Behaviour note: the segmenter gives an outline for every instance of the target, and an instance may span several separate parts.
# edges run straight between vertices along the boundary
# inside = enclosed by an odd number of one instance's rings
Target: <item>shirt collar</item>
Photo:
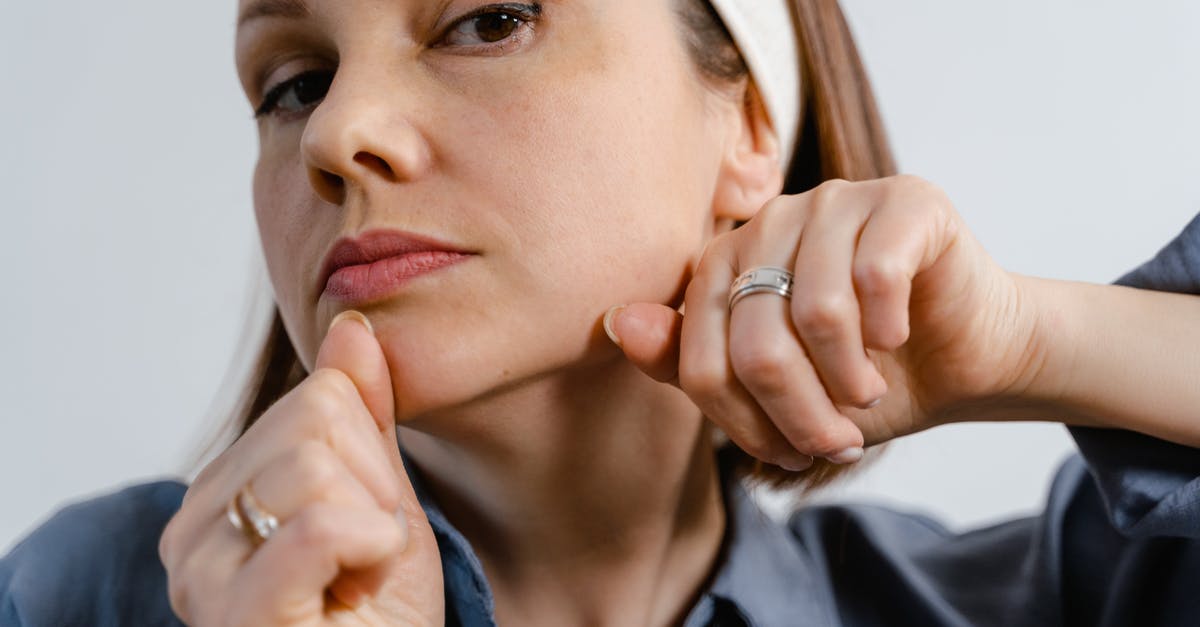
[[[728,619],[714,620],[723,606],[737,610],[743,622],[751,627],[764,627],[838,624],[830,590],[824,581],[816,576],[812,558],[786,526],[769,517],[755,502],[741,480],[726,472],[723,478],[727,517],[724,558],[704,599],[692,611],[684,625],[688,627],[718,623],[725,624]]]
[[[749,627],[770,627],[802,624],[823,625],[838,624],[827,586],[813,576],[812,559],[787,528],[769,517],[755,502],[740,480],[723,468],[723,483],[726,506],[727,524],[721,559],[711,585],[688,614],[685,627],[697,627],[718,624],[743,624]],[[406,464],[413,488],[435,534],[443,564],[447,624],[471,627],[491,627],[495,625],[494,598],[480,561],[467,540],[449,521],[428,491],[417,470],[410,464]]]
[[[465,537],[448,520],[427,489],[419,471],[406,458],[405,467],[416,496],[425,513],[437,541],[442,564],[447,626],[490,627],[495,626],[493,594],[486,579],[481,562]]]

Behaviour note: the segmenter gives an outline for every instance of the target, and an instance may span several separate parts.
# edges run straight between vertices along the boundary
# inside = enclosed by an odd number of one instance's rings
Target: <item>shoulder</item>
[[[866,504],[814,505],[796,511],[787,523],[794,540],[813,558],[814,567],[827,582],[840,612],[858,615],[865,624],[886,624],[888,616],[905,615],[919,618],[919,624],[1052,624],[1060,620],[1057,612],[1062,564],[1061,537],[1065,520],[1082,493],[1093,491],[1083,463],[1075,456],[1060,465],[1044,509],[1038,515],[1013,519],[966,531],[952,530],[925,514]]]
[[[897,583],[943,586],[952,585],[970,572],[986,572],[993,577],[1019,570],[1033,547],[1037,526],[1035,518],[1018,518],[964,532],[950,530],[938,521],[921,513],[868,504],[841,504],[809,507],[797,512],[789,519],[788,526],[797,542],[829,569],[828,575],[845,586],[876,586],[889,579]]]
[[[953,559],[980,562],[990,560],[1022,559],[1041,542],[1046,541],[1047,532],[1069,526],[1070,520],[1082,514],[1104,517],[1104,513],[1092,507],[1098,495],[1094,481],[1090,480],[1087,467],[1079,455],[1075,454],[1063,460],[1056,471],[1042,509],[1034,515],[1015,518],[964,531],[951,530],[938,520],[925,514],[869,504],[847,504],[811,506],[794,511],[787,525],[797,541],[810,550],[821,551],[834,548],[844,551],[848,545],[857,545],[862,550],[897,561],[918,561],[927,568]]]
[[[93,625],[145,624],[176,624],[167,599],[165,571],[158,557],[158,540],[165,525],[180,506],[187,485],[177,481],[169,480],[138,484],[63,508],[14,547],[0,562],[0,623],[18,625],[88,624]]]

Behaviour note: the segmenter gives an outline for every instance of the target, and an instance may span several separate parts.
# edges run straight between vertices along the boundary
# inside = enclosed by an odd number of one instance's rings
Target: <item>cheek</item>
[[[280,314],[306,367],[310,365],[303,356],[315,354],[317,340],[311,335],[313,308],[307,304],[304,288],[309,282],[310,266],[303,261],[313,258],[314,245],[320,238],[312,237],[320,225],[314,223],[314,196],[309,188],[305,173],[295,157],[286,156],[278,157],[265,152],[256,166],[253,181],[253,195],[256,219],[265,262]]]
[[[575,65],[578,54],[554,54],[556,61],[529,65],[531,69],[465,79],[444,102],[447,125],[436,130],[440,178],[447,182],[451,205],[475,208],[462,213],[485,244],[479,270],[446,287],[432,307],[410,309],[375,326],[383,335],[400,407],[411,415],[542,373],[612,357],[613,351],[598,322],[611,305],[641,301],[669,303],[678,299],[708,231],[717,160],[696,89],[682,64],[650,71],[637,58],[663,58],[670,52],[622,49],[626,52],[599,51],[603,63]]]
[[[485,181],[515,199],[510,203],[513,235],[525,251],[556,260],[558,268],[598,284],[607,269],[643,284],[644,275],[653,274],[671,287],[704,242],[718,160],[699,91],[677,47],[662,42],[617,40],[591,51],[556,50],[555,61],[535,64],[529,72],[509,78],[513,87],[462,119],[473,120],[461,135],[476,142],[468,180]],[[660,59],[649,65],[643,59]]]

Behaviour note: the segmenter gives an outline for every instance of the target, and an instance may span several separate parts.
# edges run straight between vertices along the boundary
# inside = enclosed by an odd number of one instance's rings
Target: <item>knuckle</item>
[[[387,511],[394,511],[400,508],[404,502],[404,495],[401,486],[401,479],[396,479],[385,483],[383,487],[383,491],[379,496],[379,505]]]
[[[354,384],[347,375],[339,370],[328,368],[324,368],[314,371],[309,378],[311,390],[314,396],[325,398],[330,402],[335,403],[337,408],[341,408],[344,404],[357,396],[357,390]]]
[[[783,343],[760,343],[753,345],[736,347],[731,350],[731,360],[734,371],[747,386],[773,394],[780,393],[788,388],[788,366],[789,360]]]
[[[236,457],[241,454],[240,438],[228,448],[203,468],[188,486],[183,496],[181,509],[186,509],[189,503],[201,499],[207,494],[220,487],[224,482],[224,478],[231,468],[236,467]]]
[[[337,462],[329,448],[323,444],[311,440],[307,440],[299,445],[291,454],[293,458],[288,464],[294,468],[293,473],[296,484],[305,486],[308,491],[314,494],[319,498],[327,496],[337,489],[341,478]]]
[[[377,477],[373,475],[370,479],[364,480],[354,475],[348,467],[345,475],[354,485],[362,488],[367,496],[376,504],[385,511],[394,512],[403,505],[405,498],[402,486],[402,479],[394,473],[386,472]],[[382,465],[386,467],[388,462],[384,460]]]
[[[774,450],[771,441],[770,430],[765,428],[767,424],[765,418],[759,419],[747,417],[738,417],[734,420],[727,416],[720,419],[714,419],[723,434],[735,445],[744,452],[758,459]]]
[[[394,515],[380,510],[374,510],[368,513],[364,514],[364,518],[373,519],[370,533],[376,537],[380,546],[401,548],[407,540],[408,532],[407,526],[399,522]]]
[[[919,176],[905,173],[896,175],[890,178],[888,182],[892,187],[920,192],[927,191],[937,187],[929,181]]]
[[[939,205],[949,199],[943,188],[927,179],[912,174],[901,174],[891,178],[891,188],[900,195],[933,201]]]
[[[789,196],[778,196],[770,200],[763,205],[749,224],[753,228],[765,234],[776,233],[783,223],[790,223],[794,218],[798,204],[795,199]]]
[[[830,204],[837,196],[853,184],[844,179],[834,178],[823,182],[811,190],[810,193],[813,205],[818,207]]]
[[[784,467],[790,466],[797,455],[786,441],[757,434],[744,434],[741,438],[730,437],[740,449],[748,455],[763,462],[774,465]]]
[[[170,606],[174,613],[182,620],[187,623],[192,623],[188,603],[188,594],[187,587],[180,582],[178,578],[168,576],[168,598]]]
[[[746,439],[740,440],[734,439],[738,446],[747,454],[754,458],[771,463],[775,456],[776,448],[769,442],[759,439]]]
[[[904,272],[900,264],[895,260],[887,258],[874,258],[856,263],[852,271],[852,275],[856,288],[865,295],[875,296],[890,293],[898,283],[905,280]]]
[[[907,327],[901,322],[893,323],[880,323],[877,327],[870,330],[871,340],[880,348],[884,350],[893,350],[905,344],[908,340],[909,333]]]
[[[718,233],[710,238],[704,245],[697,260],[694,277],[701,277],[717,270],[724,265],[728,265],[738,247],[738,242],[743,233],[740,229]]]
[[[788,440],[797,450],[812,456],[824,456],[836,453],[844,448],[831,433],[823,430],[806,430],[800,433],[791,435]]]
[[[851,377],[842,393],[845,397],[843,401],[857,407],[861,407],[866,405],[875,401],[877,397],[866,378],[861,377]]]
[[[719,365],[707,360],[694,359],[696,360],[681,360],[679,372],[680,387],[698,404],[709,404],[718,397],[725,384],[723,369]]]
[[[319,432],[320,440],[314,440],[313,444],[320,445],[331,458],[337,456],[337,451],[352,448],[352,443],[355,438],[356,427],[353,422],[355,412],[344,409],[325,419]]]
[[[339,424],[349,420],[355,413],[351,410],[357,397],[357,391],[352,381],[342,372],[332,369],[319,369],[310,376],[303,388],[303,405],[306,409],[305,416],[311,426],[320,434],[331,435],[333,430],[342,428]]]
[[[168,572],[168,597],[172,608],[180,618],[186,622],[191,622],[194,609],[191,602],[192,598],[203,598],[196,589],[203,575],[195,555],[187,559],[173,570]],[[198,560],[203,563],[208,560]]]
[[[825,193],[833,191],[836,192],[853,184],[845,178],[835,177],[826,180],[814,188],[814,191],[819,191]]]
[[[855,317],[855,304],[850,297],[844,294],[827,294],[797,299],[792,300],[793,318],[796,328],[805,339],[815,341],[834,339],[843,335],[843,330]]]
[[[695,307],[702,307],[713,291],[714,285],[714,275],[717,265],[723,262],[713,254],[706,253],[701,259],[692,278],[685,289],[684,298],[685,303],[695,303]]]
[[[158,553],[163,564],[169,571],[173,563],[174,551],[176,543],[175,538],[179,514],[178,512],[169,519],[160,536],[158,544]]]
[[[300,511],[297,515],[289,524],[291,528],[292,542],[303,547],[331,547],[338,538],[339,532],[336,524],[325,510],[310,506]]]
[[[302,408],[297,415],[289,416],[289,420],[298,420],[301,425],[307,425],[301,432],[308,432],[315,428],[320,427],[319,431],[323,432],[324,426],[337,419],[344,413],[344,405],[338,397],[330,394],[329,391],[315,385],[304,388],[300,405]]]
[[[161,562],[168,571],[177,567],[182,556],[181,551],[185,539],[181,537],[182,515],[186,511],[182,509],[169,519],[159,539],[158,550]]]
[[[203,468],[192,482],[185,493],[184,497],[185,503],[189,497],[193,495],[195,490],[197,490],[199,486],[207,484],[214,477],[217,472],[217,459]]]
[[[710,260],[714,257],[720,256],[723,253],[735,248],[735,243],[737,236],[737,231],[726,231],[713,236],[704,247],[701,258],[701,264],[706,259]]]
[[[920,176],[907,173],[901,173],[890,178],[889,181],[893,186],[921,189],[932,183]]]

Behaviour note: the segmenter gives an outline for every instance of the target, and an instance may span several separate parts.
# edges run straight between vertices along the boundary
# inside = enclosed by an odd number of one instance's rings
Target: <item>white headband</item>
[[[801,110],[801,82],[798,44],[788,0],[709,0],[732,36],[762,97],[768,114],[779,138],[782,166],[788,167],[798,136]]]

